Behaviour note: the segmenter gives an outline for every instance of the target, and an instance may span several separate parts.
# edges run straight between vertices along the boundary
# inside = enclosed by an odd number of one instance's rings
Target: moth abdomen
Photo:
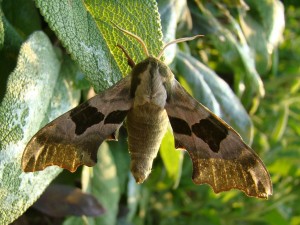
[[[127,118],[128,144],[131,157],[131,171],[137,183],[142,183],[148,176],[151,171],[152,165],[154,159],[157,155],[162,139],[166,131],[168,124],[168,119],[166,111],[157,106],[150,103],[145,104],[140,106],[135,107],[128,112]]]

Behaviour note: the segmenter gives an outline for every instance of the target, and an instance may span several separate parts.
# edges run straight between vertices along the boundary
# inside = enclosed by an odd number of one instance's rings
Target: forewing
[[[265,198],[272,194],[272,186],[269,175],[263,163],[253,150],[245,144],[239,135],[232,128],[189,95],[178,82],[174,80],[171,91],[171,95],[167,101],[166,108],[173,131],[175,139],[176,148],[183,148],[187,150],[193,162],[193,181],[197,184],[208,183],[216,193],[233,189],[240,189],[249,196]]]
[[[97,150],[101,143],[107,138],[114,139],[114,134],[121,125],[129,110],[132,106],[132,100],[130,97],[130,87],[131,77],[127,76],[109,89],[85,102],[59,117],[44,127],[34,135],[25,148],[22,158],[22,168],[25,172],[29,172],[42,170],[46,167],[52,165],[56,165],[69,170],[73,172],[81,165],[93,166],[97,160]]]

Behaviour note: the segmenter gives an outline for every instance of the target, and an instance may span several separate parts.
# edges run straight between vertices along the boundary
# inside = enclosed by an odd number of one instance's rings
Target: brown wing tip
[[[21,162],[22,166],[22,170],[25,172],[30,172],[41,171],[50,166],[57,166],[61,168],[69,170],[71,172],[75,172],[79,166],[83,165],[90,166],[94,166],[97,161],[97,157],[96,154],[92,154],[89,152],[82,151],[78,151],[73,145],[64,145],[62,148],[60,145],[48,144],[45,148],[45,144],[41,144],[34,139],[32,139],[28,144],[24,150]]]
[[[79,166],[84,165],[91,167],[94,166],[95,163],[84,164],[82,163],[72,163],[67,164],[67,163],[56,162],[42,163],[34,160],[34,158],[33,157],[28,160],[27,161],[23,159],[22,160],[22,170],[25,172],[32,172],[41,171],[50,166],[57,166],[63,169],[66,169],[73,173],[74,172],[76,171]]]
[[[219,187],[218,188],[213,185],[212,185],[210,181],[203,181],[199,179],[195,178],[193,178],[193,182],[198,185],[205,184],[209,185],[213,190],[216,194],[223,192],[226,192],[235,189],[235,190],[239,190],[243,192],[249,197],[254,197],[264,199],[268,199],[268,197],[272,195],[273,191],[272,190],[272,185],[265,187],[264,191],[261,191],[257,188],[247,188],[236,185]]]
[[[70,167],[65,165],[58,165],[54,163],[50,163],[52,164],[47,164],[36,166],[29,164],[25,164],[27,165],[22,164],[22,170],[25,172],[32,172],[41,171],[48,167],[52,166],[56,166],[62,168],[62,169],[66,169],[73,173],[74,172],[76,171],[78,167],[82,165],[83,164],[72,166],[74,167]]]
[[[216,194],[217,193],[227,191],[233,189],[237,189],[243,191],[247,196],[260,198],[267,199],[269,195],[272,195],[272,185],[269,173],[268,172],[258,157],[252,157],[253,155],[247,158],[244,154],[244,160],[236,159],[231,159],[227,160],[218,158],[201,159],[192,157],[193,165],[193,174],[192,178],[195,184],[203,184],[205,183],[210,185]]]

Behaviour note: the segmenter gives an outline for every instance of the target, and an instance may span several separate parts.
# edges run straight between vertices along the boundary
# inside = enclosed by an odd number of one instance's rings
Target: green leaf
[[[162,34],[155,0],[145,0],[135,3],[131,1],[91,1],[87,0],[83,1],[79,0],[63,1],[56,0],[50,1],[36,0],[36,3],[49,25],[56,34],[78,64],[89,80],[97,91],[102,90],[113,84],[129,72],[129,67],[122,51],[115,45],[122,44],[136,63],[145,58],[145,56],[140,45],[136,40],[120,31],[113,26],[113,23],[120,27],[136,34],[144,40],[149,50],[150,54],[157,55],[161,48],[162,44]]]
[[[284,216],[282,212],[275,210],[270,211],[267,215],[264,216],[264,217],[267,223],[268,222],[270,224],[277,224],[284,225],[288,225],[292,224],[290,222],[285,215]]]
[[[247,3],[250,7],[250,13],[253,13],[254,17],[258,23],[262,25],[264,29],[263,32],[266,36],[267,41],[270,45],[268,46],[270,51],[272,51],[273,46],[277,46],[282,38],[283,30],[285,26],[284,9],[283,3],[281,1],[277,0],[267,1],[262,1],[251,0],[247,1]]]
[[[219,2],[221,2],[227,5],[227,6],[239,8],[249,9],[248,4],[247,6],[246,2],[243,1],[245,0],[222,0]]]
[[[128,151],[128,147],[127,138],[125,138],[125,135],[121,135],[118,137],[118,141],[110,141],[108,142],[109,146],[109,149],[111,149],[111,154],[113,155],[114,161],[116,165],[117,171],[117,177],[118,175],[120,193],[124,193],[126,191],[126,187],[130,168],[130,156]]]
[[[138,208],[140,201],[140,197],[142,186],[142,185],[137,184],[133,176],[129,176],[129,179],[127,187],[127,206],[128,208],[127,221],[132,221],[138,209]]]
[[[248,44],[240,26],[237,20],[232,16],[227,8],[217,4],[216,6],[210,5],[209,7],[205,7],[205,3],[201,3],[197,0],[197,7],[191,8],[191,10],[197,19],[195,20],[196,26],[207,26],[207,32],[210,32],[205,36],[209,38],[228,67],[234,71],[236,80],[235,85],[238,95],[243,97],[242,99],[246,106],[250,106],[256,98],[252,97],[259,97],[264,95],[264,88],[263,83],[256,69],[255,63],[255,59]],[[223,18],[219,19],[220,13],[222,14]]]
[[[241,27],[249,45],[253,51],[253,53],[255,57],[255,64],[257,69],[260,74],[264,74],[270,69],[271,63],[271,58],[269,54],[270,49],[269,51],[268,47],[270,48],[268,45],[264,31],[262,24],[257,23],[257,21],[249,15],[244,16],[240,16],[240,21]]]
[[[93,195],[93,196],[97,198],[104,208],[106,212],[103,216],[96,218],[88,218],[89,223],[95,224],[110,225],[116,224],[116,218],[118,211],[118,205],[120,197],[120,193],[119,182],[117,174],[117,170],[115,162],[108,145],[105,141],[101,146],[98,151],[98,163],[93,168],[87,167],[83,167],[82,178],[82,187],[83,191]]]
[[[279,141],[282,137],[287,127],[287,125],[289,114],[289,109],[287,105],[284,105],[278,110],[277,115],[277,120],[275,124],[273,124],[273,127],[271,137],[275,142]]]
[[[238,131],[244,139],[246,143],[252,143],[253,129],[251,119],[245,110],[243,106],[239,100],[232,91],[226,82],[220,78],[211,70],[205,65],[191,56],[182,52],[178,52],[177,57],[180,63],[177,69],[186,68],[186,74],[182,74],[186,78],[189,83],[193,93],[197,93],[202,90],[202,94],[199,95],[197,99],[203,103],[208,103],[207,107],[211,107],[211,109]],[[218,104],[220,108],[220,112],[216,111],[213,104]],[[212,99],[213,103],[212,103],[206,99]],[[189,78],[190,76],[194,76],[194,78]],[[201,78],[197,77],[201,75]],[[218,103],[214,103],[215,100]],[[196,84],[200,86],[194,85]],[[218,110],[219,108],[215,108]]]
[[[26,144],[38,129],[43,121],[55,87],[60,68],[60,63],[47,37],[41,32],[36,32],[22,45],[19,56],[16,69],[9,77],[6,93],[0,105],[0,177],[1,181],[0,186],[0,216],[3,223],[10,223],[19,216],[40,196],[43,191],[52,180],[61,170],[53,167],[37,173],[23,173],[21,170],[21,157]],[[62,113],[59,109],[53,117]]]
[[[9,74],[12,72],[16,65],[17,59],[19,53],[20,47],[22,43],[22,39],[15,29],[7,20],[4,16],[0,7],[0,15],[1,19],[0,26],[0,69],[1,67],[0,74],[0,101],[1,101],[5,93],[5,91]]]
[[[175,2],[170,0],[160,0],[162,1],[158,1],[158,6],[161,19],[162,29],[163,35],[164,33],[163,39],[165,43],[167,43],[174,40],[175,39],[177,22],[176,13],[176,6],[178,3],[178,1]],[[165,50],[164,55],[166,58],[165,63],[168,64],[172,62],[175,56],[176,50],[176,45],[171,45]]]
[[[151,198],[151,193],[152,193],[145,185],[143,189],[142,187],[140,192],[139,199],[139,211],[138,216],[135,217],[132,224],[142,225],[145,224],[145,219],[149,216],[147,215],[151,215],[150,217],[150,224],[152,224],[154,223],[151,223],[151,220],[154,220],[153,215],[154,214],[148,213],[150,208],[152,204],[150,200]]]
[[[7,0],[3,0],[2,5],[3,11],[5,16],[9,22],[14,28],[22,38],[26,38],[33,32],[41,29],[41,19],[38,11],[33,1],[23,0],[13,0],[15,1]]]
[[[221,111],[220,106],[211,89],[208,85],[204,79],[203,75],[201,73],[198,68],[197,68],[191,63],[190,59],[195,59],[191,56],[185,53],[179,52],[176,56],[176,67],[178,79],[188,92],[195,98],[215,113],[216,115],[221,116]],[[203,64],[202,67],[206,67]],[[206,70],[210,71],[209,69]]]
[[[86,217],[78,217],[70,216],[72,217],[68,217],[64,222],[63,225],[84,225],[82,224],[87,225],[93,225],[96,223],[89,223],[89,222]]]
[[[258,3],[257,1],[247,1],[250,6],[250,10],[244,12],[240,12],[240,23],[248,43],[253,51],[256,59],[256,67],[260,74],[264,74],[270,69],[271,63],[271,55],[279,43],[282,38],[282,34],[284,27],[284,10],[283,6],[281,2],[277,0],[273,1],[263,1]]]
[[[160,155],[163,161],[165,167],[167,171],[169,177],[173,180],[174,184],[173,186],[176,187],[178,186],[181,176],[182,163],[183,159],[183,151],[181,150],[177,150],[173,147],[175,146],[174,139],[173,135],[170,129],[168,129],[162,141],[160,148]]]
[[[53,94],[51,97],[51,101],[48,108],[47,112],[46,117],[43,122],[45,124],[50,122],[59,116],[63,113],[78,105],[81,95],[80,90],[74,89],[74,84],[73,80],[75,76],[78,72],[78,68],[76,64],[65,54],[61,60],[61,66],[60,73],[58,77],[56,85],[54,89]]]
[[[188,19],[190,19],[188,11],[187,2],[185,1],[163,0],[159,0],[158,3],[159,12],[161,20],[162,29],[163,35],[163,39],[164,43],[168,43],[176,39],[176,35],[180,32],[177,26],[179,26],[179,29],[183,27],[189,27],[190,25]],[[165,62],[168,66],[174,59],[176,54],[177,46],[174,44],[167,47],[164,52]],[[191,35],[188,31],[187,37]],[[181,35],[183,34],[178,34]]]

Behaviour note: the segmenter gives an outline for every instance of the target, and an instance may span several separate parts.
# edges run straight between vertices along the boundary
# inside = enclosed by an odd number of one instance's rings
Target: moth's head
[[[126,51],[122,45],[118,45],[125,54],[128,60],[128,64],[132,67],[131,77],[132,75],[131,86],[131,97],[135,99],[135,105],[142,105],[146,103],[151,103],[163,108],[166,102],[170,96],[171,87],[173,82],[174,76],[170,69],[160,60],[165,50],[169,45],[173,44],[192,40],[203,35],[196,35],[196,36],[177,39],[166,44],[164,46],[158,55],[159,56],[151,56],[149,53],[145,43],[140,37],[128,31],[121,28],[114,24],[116,28],[134,38],[141,44],[144,52],[146,56],[145,60],[135,65],[135,64]]]
[[[158,55],[159,56],[152,56],[150,55],[146,45],[144,41],[138,36],[137,35],[130,32],[117,26],[116,24],[113,24],[115,27],[123,32],[136,39],[142,46],[144,52],[147,57],[147,58],[152,57],[157,58],[159,61],[162,56],[166,48],[171,45],[174,44],[182,42],[190,41],[195,39],[199,37],[201,37],[204,35],[198,35],[191,37],[187,37],[176,39],[164,45],[162,49]],[[122,49],[123,51],[125,50],[123,49]]]
[[[134,66],[131,72],[131,97],[135,99],[135,105],[143,105],[146,103],[150,103],[160,107],[164,108],[166,101],[170,95],[171,87],[174,76],[169,67],[168,67],[162,62],[156,58],[151,56]]]

